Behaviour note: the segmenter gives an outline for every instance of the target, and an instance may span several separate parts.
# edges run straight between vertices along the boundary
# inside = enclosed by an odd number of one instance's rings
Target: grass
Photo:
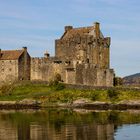
[[[7,92],[2,92],[1,90],[0,100],[21,100],[27,98],[32,98],[36,97],[36,98],[44,95],[48,95],[47,94],[50,90],[50,89],[47,85],[43,84],[27,84],[23,85],[12,85],[13,87],[12,91],[10,87],[12,86],[10,86],[8,84],[7,89],[9,87],[9,92],[8,89],[5,91]]]
[[[25,99],[33,99],[41,101],[44,103],[71,103],[76,100],[82,98],[88,99],[92,101],[99,101],[116,103],[123,100],[140,100],[140,91],[136,90],[130,90],[124,89],[126,90],[120,89],[122,90],[115,88],[111,89],[107,90],[108,89],[104,90],[100,89],[101,90],[85,90],[73,89],[69,89],[65,88],[63,84],[58,83],[53,85],[42,84],[24,83],[20,83],[22,84],[6,85],[1,87],[0,90],[0,101],[17,101]]]

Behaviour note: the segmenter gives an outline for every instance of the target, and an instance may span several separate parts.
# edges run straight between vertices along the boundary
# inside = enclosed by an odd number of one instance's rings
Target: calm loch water
[[[0,111],[0,140],[140,140],[140,112],[136,111],[128,111],[124,112],[116,111],[106,111],[102,112],[79,110],[70,110],[62,109],[64,110],[52,109],[45,110],[40,110],[8,111]]]

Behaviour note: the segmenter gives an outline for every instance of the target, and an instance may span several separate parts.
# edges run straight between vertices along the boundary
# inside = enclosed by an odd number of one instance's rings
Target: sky
[[[121,77],[140,72],[140,14],[140,0],[0,0],[0,47],[2,50],[19,49],[23,47],[23,46],[27,46],[29,52],[32,57],[36,56],[41,57],[47,49],[51,55],[54,55],[55,40],[60,38],[64,31],[64,26],[71,25],[75,27],[79,27],[90,26],[95,22],[100,22],[101,29],[105,37],[106,35],[111,37],[110,55],[111,63],[111,68],[115,69],[116,76],[121,76]]]

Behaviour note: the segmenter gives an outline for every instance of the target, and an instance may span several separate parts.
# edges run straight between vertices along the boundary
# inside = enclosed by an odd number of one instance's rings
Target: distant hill
[[[128,76],[124,77],[123,80],[124,85],[140,85],[140,73],[138,73]]]

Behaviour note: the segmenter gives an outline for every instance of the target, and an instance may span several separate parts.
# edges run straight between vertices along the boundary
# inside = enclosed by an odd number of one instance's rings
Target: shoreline
[[[118,103],[114,104],[116,103],[101,102],[95,101],[96,102],[88,103],[89,102],[85,103],[81,103],[67,104],[68,103],[64,104],[66,103],[62,104],[58,104],[54,107],[61,107],[65,108],[80,109],[95,110],[126,110],[130,109],[135,110],[140,110],[140,102],[138,101],[131,102],[130,100],[130,102],[128,101],[127,103],[121,102],[123,103]],[[47,106],[50,107],[52,106]]]
[[[51,85],[44,83],[37,83],[25,82],[25,83],[6,85],[0,88],[0,110],[3,109],[8,109],[6,110],[15,109],[30,109],[51,108],[72,108],[72,109],[76,108],[92,110],[120,110],[135,109],[140,110],[140,88],[135,88],[129,87],[131,88],[121,87],[100,87],[93,88],[93,86],[89,87],[90,86],[70,85],[65,85],[61,83],[56,83],[58,84]]]
[[[135,110],[140,110],[140,102],[139,104],[136,100],[135,103],[129,103],[131,102],[125,103],[116,103],[118,104],[104,102],[100,102],[86,103],[76,103],[72,104],[66,103],[58,103],[54,104],[52,103],[45,105],[44,105],[41,103],[19,103],[15,101],[0,101],[0,110],[6,109],[4,110],[9,110],[16,109],[14,110],[31,109],[40,109],[55,108],[59,108],[74,109],[78,109],[95,110],[130,110],[128,109]]]
[[[37,103],[23,103],[20,101],[21,102],[13,101],[0,101],[0,110],[6,109],[7,110],[16,109],[17,110],[22,109],[20,110],[25,109],[39,109],[40,107],[41,106]]]

